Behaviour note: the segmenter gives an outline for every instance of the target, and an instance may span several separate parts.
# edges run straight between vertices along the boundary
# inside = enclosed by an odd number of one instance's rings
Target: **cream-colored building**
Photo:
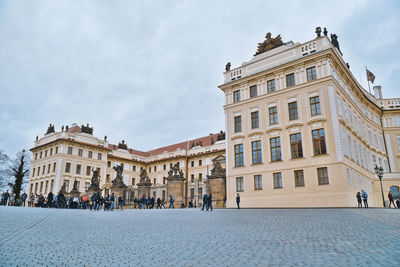
[[[385,171],[383,182],[386,201],[389,188],[397,192],[400,182],[400,99],[381,99],[381,87],[374,87],[376,97],[369,93],[357,82],[345,61],[334,36],[333,41],[327,36],[321,36],[304,43],[282,42],[279,37],[273,38],[269,35],[265,41],[260,44],[256,54],[251,60],[231,69],[229,62],[224,73],[224,83],[218,87],[225,93],[225,103],[224,107],[226,124],[227,207],[235,207],[237,192],[241,198],[241,207],[353,207],[357,204],[355,194],[363,189],[368,193],[370,206],[382,206],[380,186],[374,170],[374,165],[382,166]]]
[[[202,195],[209,192],[207,176],[213,167],[213,159],[225,157],[225,148],[224,133],[215,134],[144,152],[129,148],[123,141],[117,145],[109,144],[106,138],[100,139],[94,136],[91,128],[74,124],[69,128],[56,132],[53,125],[49,128],[48,133],[41,138],[37,138],[31,151],[33,155],[32,159],[28,193],[47,195],[50,192],[57,193],[65,182],[67,192],[71,191],[75,178],[78,182],[79,191],[84,194],[90,185],[93,169],[99,170],[100,178],[100,187],[104,189],[104,194],[108,193],[112,180],[116,177],[116,173],[112,166],[123,164],[123,181],[128,187],[126,198],[131,199],[137,196],[137,185],[140,181],[140,171],[145,168],[152,184],[150,191],[153,197],[168,200],[167,183],[166,177],[172,165],[178,163],[185,174],[186,180],[184,184],[184,195],[186,201],[193,200],[194,204],[198,205],[202,203]]]

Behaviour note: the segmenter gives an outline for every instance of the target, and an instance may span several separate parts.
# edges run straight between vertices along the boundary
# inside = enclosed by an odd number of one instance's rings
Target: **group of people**
[[[211,212],[213,210],[212,205],[212,197],[211,192],[209,195],[205,194],[203,196],[203,203],[202,208],[201,210],[203,211],[205,207],[207,212],[210,208]]]
[[[153,209],[155,204],[157,204],[156,208],[159,209],[166,208],[165,205],[165,201],[160,199],[158,197],[156,201],[154,197],[149,198],[151,197],[150,196],[146,198],[144,194],[142,197],[138,199],[135,197],[133,201],[134,205],[134,208],[145,209]]]
[[[362,204],[364,203],[364,208],[368,208],[368,194],[363,190],[362,189],[360,194],[360,192],[357,192],[356,197],[358,205],[358,208],[362,208]],[[393,195],[391,191],[390,190],[388,194],[389,204],[389,208],[391,208],[392,203],[393,205],[393,207],[396,208],[400,208],[400,199],[397,199],[395,204]]]

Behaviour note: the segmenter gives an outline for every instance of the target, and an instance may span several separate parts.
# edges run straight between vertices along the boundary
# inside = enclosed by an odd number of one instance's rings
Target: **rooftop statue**
[[[123,139],[122,142],[118,144],[118,148],[127,150],[128,149],[127,145]]]
[[[332,45],[338,49],[340,53],[342,53],[340,49],[338,40],[337,39],[337,35],[335,34],[331,34],[331,39]]]
[[[266,35],[266,40],[263,42],[258,44],[257,52],[253,55],[255,56],[258,55],[267,51],[278,47],[283,45],[284,44],[281,39],[281,36],[279,35],[274,38],[271,37],[271,33],[269,31]]]
[[[54,127],[54,125],[50,124],[45,135],[52,133],[54,133],[55,132]]]
[[[89,125],[88,123],[85,127],[82,123],[81,128],[81,132],[84,133],[91,134],[92,136],[93,132],[93,127],[89,127]]]
[[[226,71],[230,71],[231,65],[231,64],[229,61],[226,65],[225,69]]]

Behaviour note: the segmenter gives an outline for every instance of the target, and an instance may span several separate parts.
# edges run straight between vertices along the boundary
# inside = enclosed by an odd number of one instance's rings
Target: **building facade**
[[[37,138],[31,151],[33,155],[32,158],[28,193],[46,195],[50,192],[57,193],[65,182],[66,192],[70,192],[74,181],[78,182],[79,193],[85,194],[91,182],[92,170],[97,170],[100,176],[100,186],[105,194],[110,193],[111,181],[116,177],[116,172],[112,167],[116,165],[123,165],[123,180],[128,189],[125,196],[129,201],[138,196],[138,189],[137,185],[140,181],[139,174],[145,168],[152,184],[150,194],[156,198],[160,197],[168,202],[167,180],[168,172],[176,162],[185,173],[184,194],[186,202],[192,200],[195,205],[202,205],[202,195],[209,192],[207,176],[213,167],[213,159],[225,158],[225,148],[224,133],[222,132],[145,152],[132,149],[123,141],[117,145],[109,144],[106,138],[100,139],[93,135],[93,129],[85,126],[73,125],[58,132],[54,132],[54,126],[50,126],[48,132],[41,138]]]
[[[225,93],[226,144],[227,192],[227,207],[236,207],[235,198],[239,192],[242,207],[354,207],[356,203],[356,192],[363,190],[368,193],[370,206],[382,206],[380,186],[374,170],[375,165],[382,166],[385,171],[383,191],[386,196],[390,189],[398,192],[400,181],[399,165],[400,161],[400,110],[399,99],[382,99],[381,87],[374,87],[375,95],[369,93],[357,82],[343,58],[336,36],[321,36],[304,43],[282,42],[280,36],[272,39],[270,33],[264,42],[260,43],[256,55],[248,62],[242,63],[240,67],[231,69],[228,62],[224,76],[224,83],[218,87]]]

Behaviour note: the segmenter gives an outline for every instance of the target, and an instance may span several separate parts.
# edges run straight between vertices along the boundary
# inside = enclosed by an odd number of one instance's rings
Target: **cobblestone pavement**
[[[62,210],[8,207],[0,206],[0,266],[169,266],[400,266],[400,210],[373,209],[254,209],[201,211],[197,209],[173,210],[128,210],[111,212],[79,210]]]

